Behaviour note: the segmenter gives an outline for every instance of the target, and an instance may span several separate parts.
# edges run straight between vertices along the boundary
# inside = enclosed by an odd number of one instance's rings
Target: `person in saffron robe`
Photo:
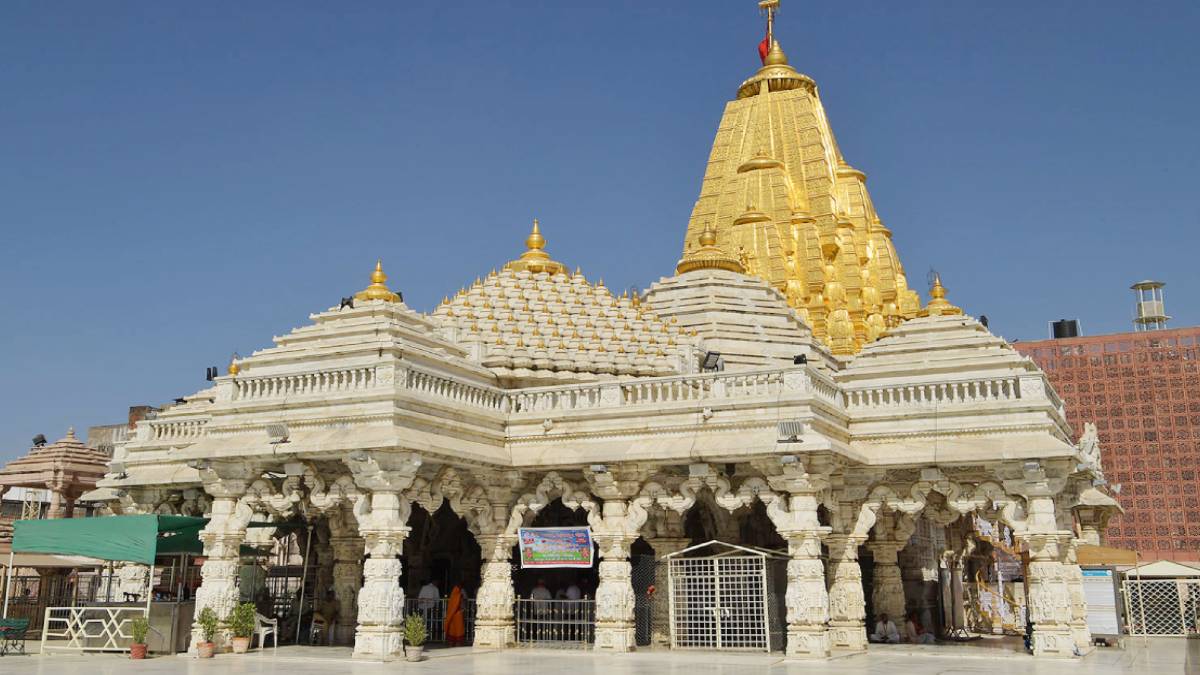
[[[461,586],[456,583],[453,587],[448,600],[444,622],[444,633],[450,647],[462,646],[465,640],[464,603],[464,596]]]

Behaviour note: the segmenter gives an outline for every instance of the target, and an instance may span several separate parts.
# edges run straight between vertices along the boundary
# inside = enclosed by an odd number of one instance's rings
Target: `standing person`
[[[881,613],[875,626],[875,630],[870,637],[870,641],[875,642],[898,643],[900,640],[899,632],[895,624],[891,621],[886,613]]]
[[[464,600],[464,593],[459,585],[455,583],[450,594],[443,626],[446,639],[450,647],[462,646],[465,641]]]
[[[578,584],[574,581],[572,581],[563,592],[564,599],[574,601],[580,600],[582,597],[582,592]]]
[[[918,618],[916,611],[909,611],[905,625],[906,640],[911,643],[916,644],[933,644],[935,641],[935,637],[932,633],[926,632]]]
[[[438,603],[440,599],[440,591],[435,581],[428,578],[419,590],[418,597],[418,609],[425,610],[433,609]]]

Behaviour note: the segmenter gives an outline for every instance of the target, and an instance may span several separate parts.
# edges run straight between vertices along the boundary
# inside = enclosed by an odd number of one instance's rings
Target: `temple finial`
[[[231,359],[227,371],[229,376],[236,376],[240,371],[240,367],[237,362],[240,357],[236,352],[231,355]]]
[[[372,300],[382,300],[390,302],[400,302],[400,296],[389,289],[386,285],[387,277],[382,268],[382,262],[379,258],[375,267],[370,276],[371,284],[365,289],[355,294],[355,300],[371,301]]]
[[[566,272],[566,267],[560,263],[553,261],[545,251],[546,239],[541,235],[539,222],[535,217],[531,231],[525,241],[527,249],[519,258],[506,264],[504,268],[516,271],[526,270],[532,273],[546,272],[552,275]]]
[[[947,292],[940,279],[940,274],[935,272],[933,278],[933,283],[930,290],[930,294],[931,298],[924,309],[919,312],[919,316],[925,317],[928,316],[961,315],[963,313],[961,309],[949,302],[946,298]]]

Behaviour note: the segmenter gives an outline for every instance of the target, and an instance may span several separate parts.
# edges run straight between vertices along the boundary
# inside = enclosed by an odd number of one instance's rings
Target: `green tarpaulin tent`
[[[34,520],[19,520],[15,522],[12,548],[14,552],[49,553],[85,556],[102,560],[135,562],[152,565],[159,554],[201,553],[203,547],[197,535],[209,520],[205,518],[167,515],[128,515],[79,518]]]

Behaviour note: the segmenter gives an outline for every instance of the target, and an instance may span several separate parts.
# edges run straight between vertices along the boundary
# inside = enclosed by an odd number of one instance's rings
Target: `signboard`
[[[522,568],[592,568],[594,559],[592,537],[588,527],[552,527],[550,528],[520,528],[518,540]]]
[[[1090,632],[1094,635],[1119,635],[1120,631],[1117,589],[1114,571],[1112,568],[1082,568],[1084,598],[1087,604],[1087,622]]]

